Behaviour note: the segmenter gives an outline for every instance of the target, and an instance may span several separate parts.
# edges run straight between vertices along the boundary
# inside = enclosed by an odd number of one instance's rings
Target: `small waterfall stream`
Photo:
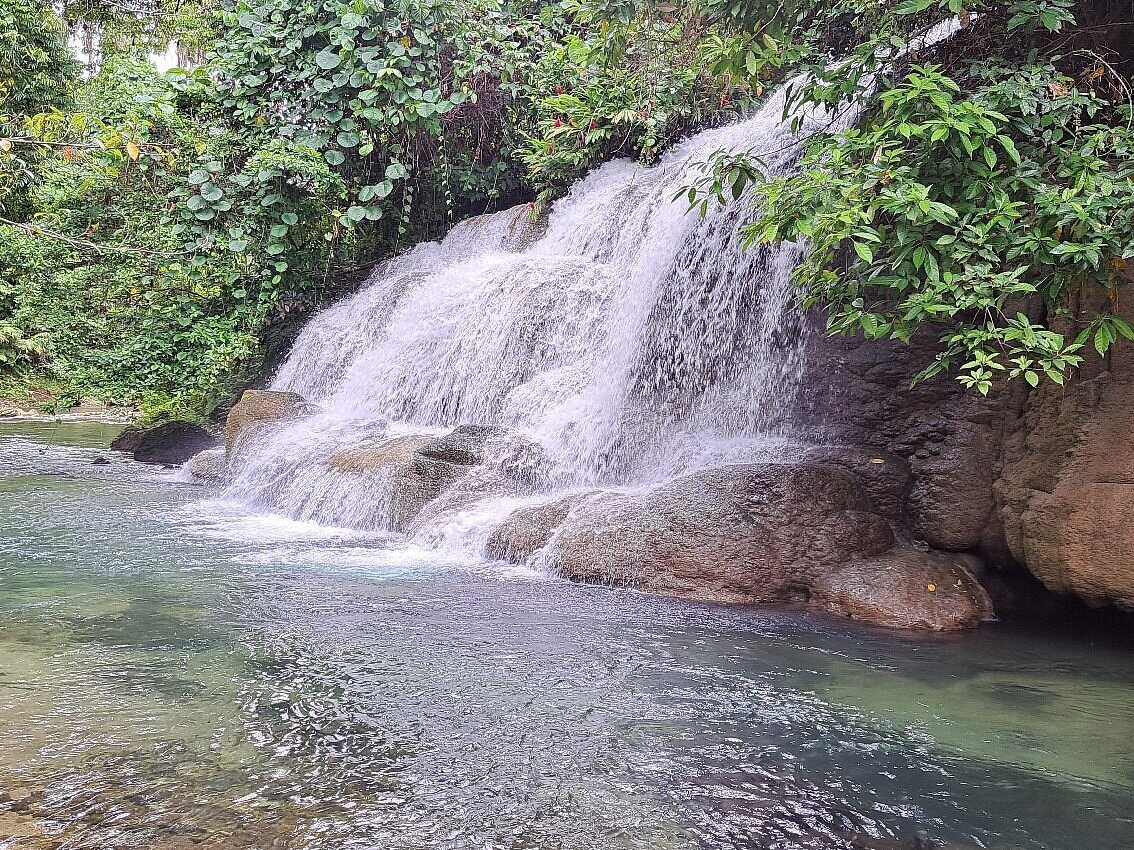
[[[543,494],[581,488],[648,485],[712,465],[784,454],[793,390],[800,376],[803,327],[795,307],[790,274],[800,255],[794,244],[742,251],[738,231],[753,207],[749,197],[699,216],[675,195],[699,176],[701,164],[717,150],[752,150],[774,170],[791,166],[803,136],[854,120],[852,108],[833,119],[822,111],[808,116],[797,136],[782,123],[783,90],[747,120],[697,134],[675,147],[653,168],[619,160],[598,168],[555,204],[543,235],[533,235],[526,208],[507,210],[460,223],[441,242],[424,244],[378,267],[361,292],[316,316],[302,333],[271,387],[298,393],[322,409],[319,415],[282,427],[241,454],[227,495],[299,518],[355,527],[382,528],[390,506],[380,478],[346,470],[332,460],[344,451],[401,435],[436,435],[466,423],[507,427],[538,457]]]
[[[754,197],[709,207],[704,217],[689,211],[680,191],[700,177],[704,162],[717,151],[753,153],[771,173],[792,168],[807,137],[852,126],[859,113],[855,104],[798,113],[796,133],[783,120],[785,99],[796,79],[771,95],[754,115],[736,123],[700,133],[675,146],[653,168],[617,160],[593,171],[555,204],[541,234],[521,207],[459,223],[441,242],[423,244],[377,267],[362,291],[316,316],[302,332],[271,388],[298,393],[321,412],[256,434],[232,454],[227,498],[301,519],[360,529],[409,531],[418,541],[481,557],[488,533],[519,506],[547,503],[565,494],[601,489],[647,488],[712,466],[793,459],[790,425],[794,394],[801,378],[805,324],[796,308],[791,273],[802,253],[796,244],[741,249],[739,230],[753,213]],[[415,507],[408,523],[396,460],[464,424],[494,428],[478,464],[453,491]],[[932,44],[956,30],[956,21],[940,25],[923,37]]]

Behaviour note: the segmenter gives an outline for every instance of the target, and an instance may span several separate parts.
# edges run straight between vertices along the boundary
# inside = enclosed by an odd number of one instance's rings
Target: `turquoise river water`
[[[1024,850],[1123,850],[1134,846],[1134,653],[1128,643],[994,625],[972,635],[937,639],[882,632],[797,613],[688,604],[634,593],[582,586],[496,564],[449,563],[392,539],[251,514],[171,471],[138,465],[104,449],[116,428],[107,424],[10,422],[0,425],[0,848],[278,848],[282,850],[582,850],[678,848],[797,850],[888,850],[922,844]]]

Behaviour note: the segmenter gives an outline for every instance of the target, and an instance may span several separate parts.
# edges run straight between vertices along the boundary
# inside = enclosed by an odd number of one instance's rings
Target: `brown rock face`
[[[1134,611],[1134,452],[1130,443],[1134,433],[1129,418],[1134,400],[1134,375],[1123,379],[1107,374],[1071,385],[1065,393],[1050,387],[1033,398],[1016,430],[1006,440],[1004,468],[995,489],[1008,546],[1013,555],[1052,591],[1074,594],[1092,604],[1111,604]]]
[[[590,496],[570,509],[544,549],[547,562],[574,580],[632,586],[687,598],[746,603],[794,603],[883,625],[947,630],[973,627],[992,614],[987,597],[967,572],[957,565],[896,544],[887,520],[871,508],[870,501],[849,472],[832,466],[751,464],[704,471],[643,493],[602,493]],[[511,544],[523,552],[540,535]],[[528,515],[521,524],[531,529],[533,517]]]
[[[910,379],[934,354],[933,342],[923,340],[910,346],[812,334],[807,359],[810,366],[800,394],[798,425],[814,441],[835,446],[812,451],[807,457],[852,470],[862,481],[876,509],[904,533],[942,551],[976,554],[994,569],[994,581],[1024,567],[1056,594],[1072,594],[1092,604],[1134,609],[1134,432],[1129,411],[1134,410],[1134,343],[1120,339],[1105,361],[1091,354],[1065,388],[1047,382],[1034,391],[1023,385],[995,387],[987,398],[967,391],[946,375],[910,388]],[[1080,329],[1067,320],[1059,330],[1072,338]],[[875,472],[864,465],[869,455],[884,461]],[[903,462],[909,470],[904,490],[901,473]]]
[[[852,618],[890,627],[938,631],[949,631],[970,628],[992,615],[992,605],[985,591],[967,570],[949,558],[908,548],[898,548],[863,561],[854,561],[816,576],[811,595],[827,610]]]
[[[358,446],[338,452],[328,459],[327,464],[338,471],[348,473],[365,473],[394,468],[412,463],[414,453],[420,448],[432,442],[432,438],[424,435],[408,435],[379,441],[369,445]]]
[[[296,393],[260,390],[245,390],[239,401],[229,412],[226,423],[224,444],[227,452],[231,452],[243,435],[254,426],[277,423],[312,415],[319,411],[318,407],[309,403]]]
[[[469,471],[469,467],[425,456],[420,453],[421,449],[434,443],[436,438],[426,435],[408,435],[379,441],[339,452],[327,460],[328,465],[343,473],[368,476],[380,476],[385,479],[380,490],[388,494],[386,508],[388,526],[392,531],[405,532],[426,506]]]
[[[547,544],[551,537],[573,507],[591,496],[596,494],[592,492],[574,494],[542,504],[518,509],[509,516],[506,521],[495,529],[486,544],[486,554],[493,559],[517,563],[525,561],[534,555]]]

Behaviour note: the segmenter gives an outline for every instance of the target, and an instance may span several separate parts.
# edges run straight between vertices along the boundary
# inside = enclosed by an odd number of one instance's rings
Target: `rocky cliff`
[[[1064,388],[1048,382],[1033,390],[1025,385],[997,387],[987,398],[966,390],[946,376],[910,388],[910,378],[935,354],[930,343],[910,346],[845,338],[829,338],[815,332],[811,340],[800,403],[800,423],[829,455],[862,470],[861,449],[868,449],[886,460],[874,475],[888,515],[915,540],[937,549],[961,554],[972,569],[987,570],[985,583],[995,587],[1024,568],[1055,594],[1071,594],[1089,604],[1134,609],[1134,429],[1129,412],[1134,404],[1134,343],[1122,340],[1103,361],[1091,352],[1079,373]],[[1074,334],[1076,325],[1068,320],[1062,329]]]

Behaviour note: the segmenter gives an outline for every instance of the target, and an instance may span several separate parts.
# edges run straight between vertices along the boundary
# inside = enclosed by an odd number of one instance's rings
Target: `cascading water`
[[[753,206],[751,197],[695,215],[675,195],[701,175],[701,164],[715,151],[751,151],[771,170],[791,168],[807,135],[848,127],[858,116],[854,105],[802,114],[797,133],[783,122],[785,86],[747,120],[690,137],[650,169],[622,160],[598,168],[555,205],[543,236],[532,238],[525,210],[508,210],[461,223],[442,242],[424,244],[381,266],[358,294],[316,316],[301,335],[271,388],[296,392],[321,408],[319,415],[277,428],[237,454],[228,496],[304,519],[370,529],[397,527],[396,485],[390,470],[354,462],[359,451],[442,433],[464,423],[505,427],[513,437],[496,445],[496,466],[520,453],[533,468],[526,488],[508,490],[489,480],[464,488],[464,499],[436,500],[412,529],[432,544],[452,537],[452,528],[476,526],[478,539],[513,506],[571,490],[649,486],[708,466],[790,456],[789,413],[801,370],[803,325],[795,308],[790,273],[801,255],[793,243],[742,251],[738,232]]]

